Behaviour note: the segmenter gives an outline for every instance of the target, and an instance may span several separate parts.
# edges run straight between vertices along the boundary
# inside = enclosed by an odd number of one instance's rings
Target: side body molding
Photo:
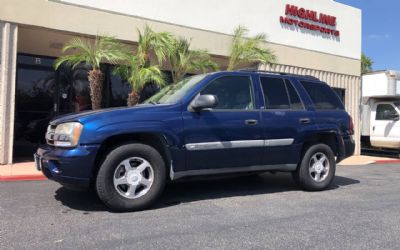
[[[292,145],[295,139],[291,138],[286,138],[284,139],[259,140],[232,141],[209,142],[199,143],[193,143],[185,144],[185,148],[188,150],[192,151],[197,150],[212,150],[221,149],[238,148],[261,147],[266,147],[285,146]]]

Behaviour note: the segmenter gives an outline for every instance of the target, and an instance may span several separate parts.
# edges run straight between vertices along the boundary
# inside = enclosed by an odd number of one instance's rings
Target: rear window
[[[305,88],[314,104],[315,109],[318,110],[344,110],[344,108],[343,104],[340,100],[336,93],[326,84],[305,81],[301,81],[302,86]]]

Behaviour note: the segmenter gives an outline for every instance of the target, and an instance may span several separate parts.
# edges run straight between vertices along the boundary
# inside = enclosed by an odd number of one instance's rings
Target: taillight
[[[352,135],[354,134],[354,125],[353,120],[351,116],[352,115],[349,115],[350,119],[349,120],[349,134]]]

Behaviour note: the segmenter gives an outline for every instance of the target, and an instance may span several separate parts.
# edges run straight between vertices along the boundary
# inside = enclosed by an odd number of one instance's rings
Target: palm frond
[[[190,50],[190,41],[184,38],[180,38],[175,40],[172,52],[168,56],[172,71],[173,82],[175,83],[181,80],[187,73],[196,71],[200,71],[204,73],[210,70],[215,70],[218,68],[216,63],[212,61],[210,56],[206,50]]]
[[[121,61],[126,49],[120,42],[113,37],[107,36],[100,36],[98,35],[93,42],[87,39],[76,37],[72,39],[64,46],[62,50],[64,53],[72,49],[72,54],[67,55],[63,56],[56,60],[55,67],[58,68],[61,64],[66,62],[71,65],[75,66],[82,62],[91,65],[94,70],[100,68],[100,63],[105,62],[115,64]]]
[[[72,67],[73,68],[74,68],[81,63],[85,61],[86,57],[76,54],[72,54],[74,55],[67,55],[56,59],[54,64],[54,68],[57,69],[64,63],[66,63]]]
[[[265,43],[267,39],[266,35],[262,33],[250,38],[245,37],[249,30],[243,26],[238,26],[234,31],[232,42],[229,62],[228,66],[228,70],[234,70],[238,65],[246,63],[255,62],[266,64],[276,62],[276,57],[273,51],[266,47]]]
[[[373,61],[370,57],[366,56],[363,52],[361,56],[361,74],[365,74],[372,71],[372,66],[374,62]]]
[[[138,30],[139,39],[138,40],[138,45],[137,54],[143,56],[146,60],[148,65],[149,56],[153,51],[155,55],[159,64],[161,64],[167,59],[167,55],[171,52],[174,40],[173,36],[167,32],[156,32],[151,29],[150,26],[146,25],[143,32]]]

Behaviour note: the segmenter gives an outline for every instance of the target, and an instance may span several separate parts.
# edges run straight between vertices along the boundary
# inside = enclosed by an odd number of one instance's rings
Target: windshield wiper
[[[157,102],[153,101],[149,101],[149,103],[155,105],[160,104]]]

